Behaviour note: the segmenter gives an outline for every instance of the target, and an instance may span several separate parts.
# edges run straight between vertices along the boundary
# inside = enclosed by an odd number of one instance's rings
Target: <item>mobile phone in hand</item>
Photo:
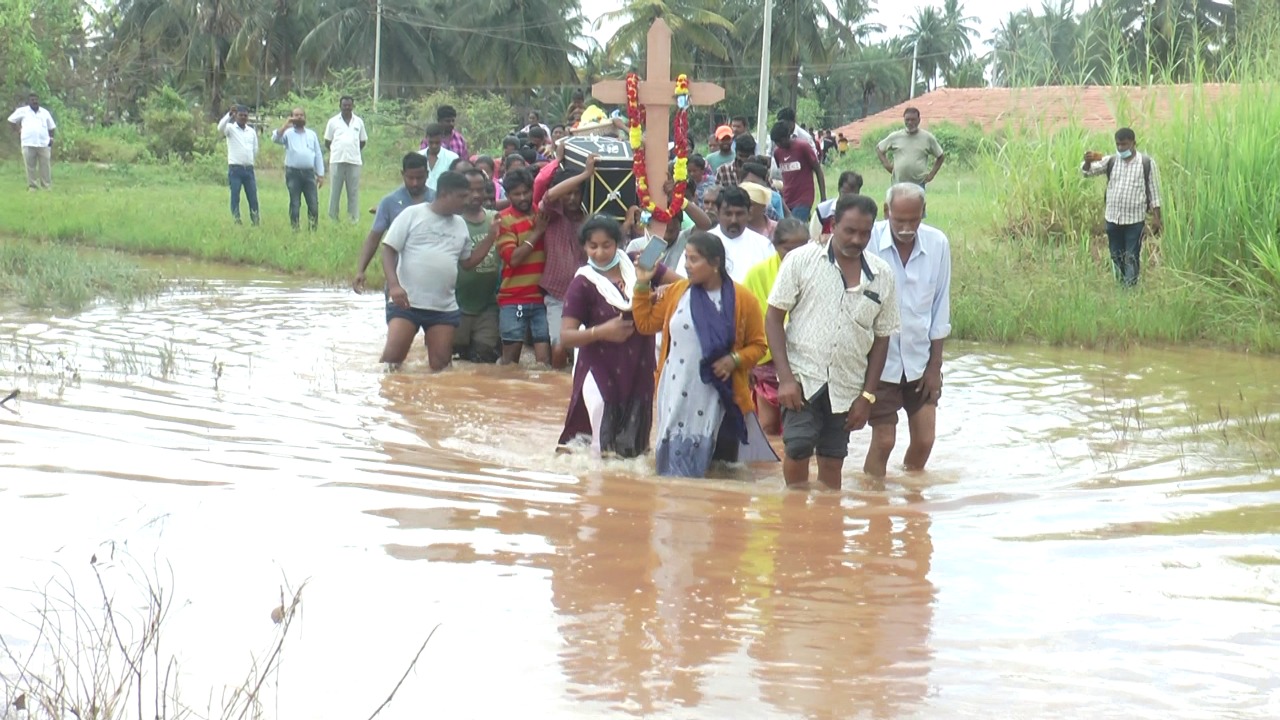
[[[638,259],[637,264],[642,268],[646,270],[653,270],[656,266],[659,260],[667,249],[667,245],[662,239],[651,236],[648,243]]]

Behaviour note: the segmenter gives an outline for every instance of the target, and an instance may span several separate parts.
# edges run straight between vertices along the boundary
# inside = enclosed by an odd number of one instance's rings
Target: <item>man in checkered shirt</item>
[[[1151,230],[1158,234],[1162,229],[1160,190],[1158,169],[1153,158],[1135,150],[1136,136],[1131,128],[1121,128],[1115,134],[1116,154],[1102,157],[1093,152],[1086,152],[1081,170],[1086,177],[1106,175],[1108,179],[1106,192],[1105,217],[1111,255],[1117,274],[1127,287],[1136,285],[1140,270],[1141,243],[1147,214],[1152,214]]]

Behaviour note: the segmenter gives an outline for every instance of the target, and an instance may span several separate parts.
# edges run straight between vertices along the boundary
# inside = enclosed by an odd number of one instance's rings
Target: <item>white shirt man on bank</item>
[[[921,223],[925,210],[925,190],[913,181],[891,185],[886,198],[886,219],[875,225],[869,249],[886,262],[894,276],[900,307],[900,333],[891,338],[877,397],[871,413],[872,438],[863,470],[873,477],[885,476],[888,459],[895,445],[899,409],[907,411],[910,442],[904,458],[907,471],[923,470],[930,456],[936,435],[936,410],[942,391],[943,344],[951,329],[950,314],[951,259],[948,239],[941,230]]]
[[[16,109],[7,119],[18,132],[23,153],[29,191],[40,189],[51,190],[51,150],[56,129],[56,125],[52,116],[47,109],[40,106],[39,99],[34,92],[28,96],[27,104]]]
[[[330,153],[330,190],[329,217],[337,221],[341,195],[345,186],[347,197],[347,213],[352,224],[359,221],[359,188],[362,163],[362,151],[368,139],[363,120],[353,114],[354,100],[350,95],[340,98],[340,113],[329,120],[325,130],[324,139],[326,148]]]
[[[227,143],[228,173],[228,183],[230,190],[230,209],[236,225],[241,224],[240,197],[242,187],[249,206],[252,225],[257,226],[260,222],[259,204],[256,185],[255,162],[259,146],[259,141],[256,129],[248,123],[248,110],[244,105],[238,105],[230,110],[219,122],[218,131],[226,137]]]

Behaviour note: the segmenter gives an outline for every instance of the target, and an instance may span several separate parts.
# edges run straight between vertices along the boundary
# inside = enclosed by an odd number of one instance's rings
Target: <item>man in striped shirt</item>
[[[510,206],[498,213],[498,220],[500,224],[497,245],[503,264],[502,278],[498,293],[500,335],[503,345],[502,364],[518,364],[526,337],[533,343],[536,360],[543,365],[550,365],[550,341],[546,309],[540,284],[546,260],[543,238],[547,225],[547,216],[533,213],[533,177],[526,169],[509,171],[503,179],[503,184]]]
[[[1160,190],[1158,168],[1151,157],[1135,150],[1136,136],[1131,128],[1121,128],[1115,134],[1116,154],[1104,157],[1090,151],[1085,154],[1082,172],[1086,177],[1105,175],[1107,179],[1105,217],[1111,255],[1116,274],[1127,287],[1137,285],[1140,269],[1141,244],[1147,215],[1152,214],[1151,229],[1158,234],[1162,229]]]

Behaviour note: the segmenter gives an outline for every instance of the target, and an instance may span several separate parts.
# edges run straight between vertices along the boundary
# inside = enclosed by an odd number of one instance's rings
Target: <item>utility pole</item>
[[[373,92],[373,112],[377,113],[377,108],[380,92],[380,67],[382,35],[383,0],[376,0],[375,58],[374,65]]]
[[[765,0],[762,45],[762,53],[758,96],[757,119],[757,141],[763,148],[763,139],[767,137],[766,128],[770,81],[772,18],[772,0]]]
[[[910,82],[910,93],[909,98],[913,100],[916,87],[918,52],[919,37],[918,34],[913,43],[913,49],[912,64]]]

